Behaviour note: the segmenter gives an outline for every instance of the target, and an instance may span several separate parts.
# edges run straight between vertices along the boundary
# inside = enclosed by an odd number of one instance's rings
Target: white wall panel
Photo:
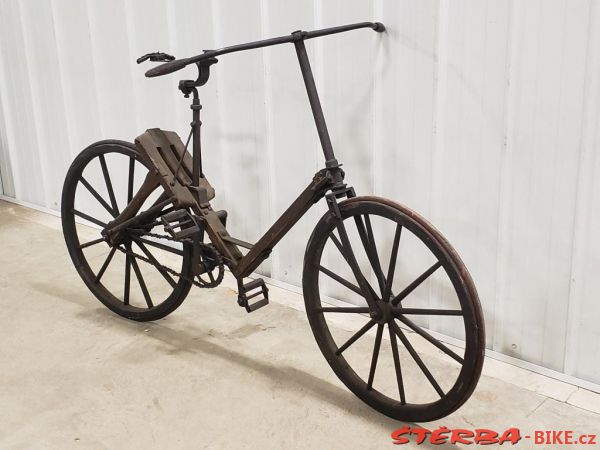
[[[224,156],[222,167],[226,172],[225,184],[218,191],[227,193],[225,197],[227,209],[232,219],[228,228],[234,236],[243,236],[251,242],[255,242],[270,225],[270,197],[267,178],[269,157],[268,152],[266,126],[264,63],[263,51],[238,53],[223,57],[213,71],[220,79],[220,87],[218,96],[219,106],[223,113],[223,121],[220,126],[216,147],[211,151],[222,151]],[[257,0],[242,2],[228,0],[213,2],[214,20],[218,25],[218,42],[246,42],[258,39],[261,35],[261,2]],[[262,273],[270,274],[270,260],[262,266]]]
[[[319,160],[318,139],[302,79],[297,58],[292,45],[274,47],[263,51],[266,115],[265,127],[268,132],[265,144],[262,148],[262,157],[267,163],[267,194],[261,201],[271,204],[268,220],[269,227],[308,184],[312,176],[322,166],[322,154]],[[317,208],[313,208],[290,232],[273,253],[271,259],[272,277],[299,286],[301,282],[301,263],[304,253],[304,247],[297,244],[306,240],[320,215]],[[315,10],[312,2],[283,2],[276,0],[263,0],[261,4],[262,18],[262,37],[266,38],[287,33],[294,30],[315,28]],[[308,51],[315,65],[315,46],[321,44],[317,41],[307,42]]]
[[[59,59],[56,45],[52,7],[50,2],[37,3],[31,2],[20,2],[25,48],[25,55],[29,70],[32,99],[31,109],[34,115],[33,127],[37,138],[37,149],[32,155],[38,154],[42,170],[43,184],[34,182],[34,185],[43,186],[46,204],[53,208],[59,208],[62,186],[62,181],[57,175],[63,172],[70,162],[70,142],[68,136],[68,124],[66,118],[66,108],[58,63]]]
[[[282,2],[273,0],[135,0],[23,2],[0,0],[0,171],[4,195],[58,210],[63,177],[73,156],[93,141],[109,138],[132,140],[150,126],[177,130],[185,140],[191,116],[188,102],[176,89],[178,79],[194,77],[194,69],[156,79],[142,76],[149,64],[135,65],[137,56],[158,49],[184,57],[208,49],[292,32],[365,20],[382,20],[388,28],[384,36],[363,30],[306,42],[336,152],[357,192],[383,195],[407,204],[431,220],[458,249],[477,283],[485,313],[490,349],[600,384],[599,313],[600,227],[600,129],[597,122],[600,115],[600,7],[590,0],[474,1],[425,0],[315,1]],[[218,193],[213,205],[229,210],[232,235],[254,242],[288,206],[323,162],[293,46],[288,45],[221,57],[207,86],[201,89],[204,167]],[[259,270],[267,276],[300,286],[305,242],[324,208],[311,210]],[[451,335],[453,331],[428,325]]]
[[[495,334],[494,346],[499,350],[559,370],[563,369],[565,337],[569,295],[572,244],[579,156],[588,26],[589,2],[552,2],[515,2],[519,19],[512,31],[518,45],[514,46],[515,64],[508,95],[513,97],[513,105],[508,113],[510,119],[506,187],[501,207],[506,217],[504,242],[508,256],[502,263],[504,293],[496,310],[497,315],[505,317]]]
[[[597,210],[600,203],[600,155],[598,151],[600,147],[600,72],[600,31],[595,24],[600,23],[600,5],[592,1],[589,16],[586,70],[584,92],[583,118],[577,187],[577,197],[570,283],[570,294],[565,355],[565,371],[581,378],[595,380],[598,376],[597,356],[600,352],[600,338],[598,328],[598,304],[600,281],[598,269],[600,265],[600,237],[597,232],[600,227],[600,215]]]

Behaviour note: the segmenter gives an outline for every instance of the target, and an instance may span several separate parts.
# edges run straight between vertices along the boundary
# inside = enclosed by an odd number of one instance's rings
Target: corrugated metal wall
[[[308,45],[336,152],[358,192],[385,195],[415,208],[439,227],[461,253],[476,281],[485,310],[490,349],[600,384],[600,300],[600,181],[599,133],[600,101],[600,3],[589,0],[484,1],[384,0],[325,1],[75,0],[30,1],[0,0],[0,171],[5,195],[58,211],[62,179],[71,160],[86,144],[108,137],[131,140],[146,128],[157,126],[184,134],[190,119],[188,104],[176,90],[178,75],[148,80],[134,58],[159,49],[184,57],[211,48],[309,29],[367,20],[382,20],[389,30],[384,36],[364,30],[312,41]],[[291,45],[222,57],[208,85],[202,91],[206,169],[218,194],[216,205],[229,210],[233,235],[252,241],[258,238],[310,179],[323,162],[295,56]],[[280,245],[262,271],[274,278],[299,286],[304,245],[320,211],[312,211]]]

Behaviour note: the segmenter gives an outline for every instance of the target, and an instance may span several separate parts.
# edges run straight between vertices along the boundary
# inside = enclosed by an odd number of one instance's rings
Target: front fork
[[[361,271],[353,251],[344,222],[344,219],[340,211],[337,199],[342,198],[350,198],[357,197],[353,187],[344,186],[333,190],[325,196],[329,210],[335,217],[337,221],[337,228],[340,238],[340,243],[342,248],[339,249],[342,255],[349,265],[358,283],[360,288],[363,293],[373,317],[379,314],[380,309],[377,305],[377,298],[371,289],[367,281],[364,277]]]

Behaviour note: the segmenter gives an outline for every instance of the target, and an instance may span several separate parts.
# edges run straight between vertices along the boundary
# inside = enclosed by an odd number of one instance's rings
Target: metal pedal
[[[161,221],[164,227],[165,232],[169,233],[174,239],[179,240],[191,237],[196,234],[202,232],[202,228],[198,224],[193,215],[188,211],[184,209],[176,210],[161,216]]]
[[[259,278],[247,282],[245,285],[242,280],[238,279],[238,305],[244,307],[248,313],[255,311],[260,308],[267,305],[269,303],[268,294],[268,289],[263,279]],[[263,297],[251,304],[248,301],[259,296]]]

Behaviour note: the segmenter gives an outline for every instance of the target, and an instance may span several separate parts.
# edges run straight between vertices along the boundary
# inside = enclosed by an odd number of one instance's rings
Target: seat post
[[[192,186],[196,188],[200,187],[200,178],[204,176],[203,174],[201,148],[201,128],[200,111],[203,107],[200,103],[197,87],[202,86],[208,81],[210,74],[210,66],[218,62],[217,58],[209,58],[196,64],[198,71],[198,76],[196,80],[180,80],[179,85],[179,89],[187,99],[191,93],[193,97],[192,103],[190,107],[193,113],[193,118],[191,123],[192,131],[193,158],[192,179]]]

